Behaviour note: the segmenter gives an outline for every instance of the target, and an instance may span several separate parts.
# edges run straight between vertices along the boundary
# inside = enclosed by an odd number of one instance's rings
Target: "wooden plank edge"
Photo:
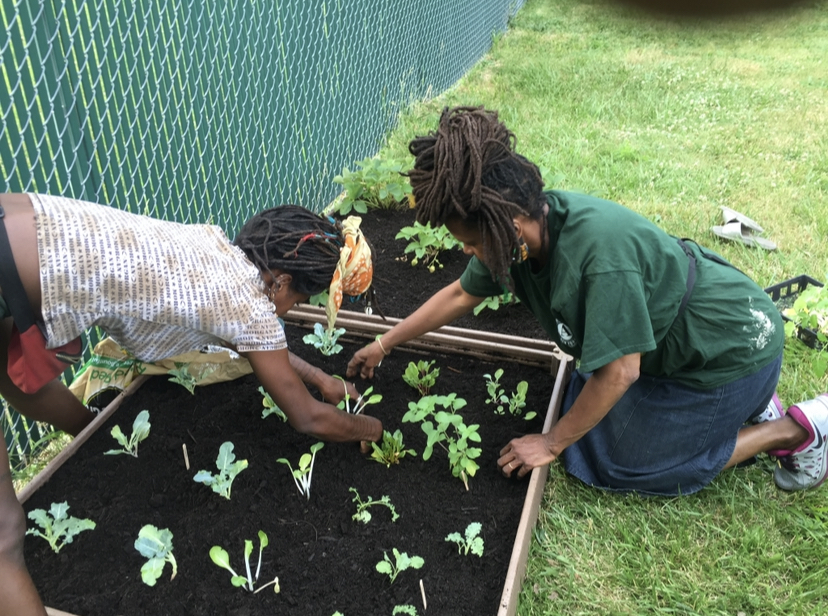
[[[548,473],[548,465],[532,469],[530,480],[513,549],[497,616],[515,616],[521,586],[526,569],[532,533],[539,514],[539,509]],[[555,383],[544,423],[543,433],[547,433],[558,419],[563,398],[563,392],[571,370],[571,362],[559,362]]]
[[[58,468],[69,459],[86,440],[111,416],[124,400],[140,387],[149,377],[145,375],[140,375],[134,379],[126,389],[117,395],[115,399],[97,415],[89,425],[84,429],[18,493],[18,501],[22,504],[26,502],[36,490],[46,483]]]

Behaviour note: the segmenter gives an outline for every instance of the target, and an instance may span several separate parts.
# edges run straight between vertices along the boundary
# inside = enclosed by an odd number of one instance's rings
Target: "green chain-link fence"
[[[111,205],[122,209],[185,222],[213,222],[230,234],[244,219],[265,206],[294,201],[319,212],[339,191],[330,179],[345,166],[374,153],[406,104],[444,90],[462,76],[489,48],[493,34],[502,31],[523,0],[0,0],[0,53],[3,57],[0,90],[0,189],[6,192],[47,192]],[[7,409],[2,415],[4,435],[15,459],[44,434]]]

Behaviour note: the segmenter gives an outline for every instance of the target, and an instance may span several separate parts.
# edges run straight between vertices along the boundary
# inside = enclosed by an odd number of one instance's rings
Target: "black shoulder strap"
[[[0,288],[17,327],[20,332],[27,331],[31,326],[36,324],[36,320],[15,264],[5,223],[5,210],[0,205]]]

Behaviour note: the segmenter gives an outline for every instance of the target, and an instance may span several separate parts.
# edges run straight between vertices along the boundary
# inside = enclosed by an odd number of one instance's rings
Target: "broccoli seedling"
[[[331,329],[327,329],[320,323],[314,324],[314,332],[303,336],[303,342],[311,345],[318,349],[324,355],[329,356],[341,352],[343,348],[338,342],[339,337],[347,331],[343,328]]]
[[[196,385],[204,378],[215,370],[215,366],[205,365],[201,366],[196,375],[192,374],[192,364],[185,362],[175,362],[175,368],[168,371],[167,375],[170,375],[169,381],[180,385],[186,388],[190,394],[194,395]]]
[[[177,563],[173,555],[172,534],[168,529],[159,529],[152,525],[144,525],[139,532],[139,536],[134,545],[135,549],[143,556],[148,559],[141,569],[142,581],[149,586],[154,586],[157,580],[163,572],[165,563],[170,562],[172,569],[172,574],[170,580],[174,579],[177,573]]]
[[[483,539],[479,535],[482,528],[481,524],[477,522],[471,522],[465,530],[465,538],[456,532],[450,533],[444,540],[448,542],[455,542],[458,546],[458,552],[468,556],[470,551],[477,556],[482,557],[484,549],[484,544]]]
[[[220,447],[216,463],[219,472],[215,475],[205,470],[199,470],[194,477],[194,481],[202,483],[211,487],[213,491],[230,500],[232,483],[237,475],[248,466],[247,460],[240,460],[236,461],[233,451],[234,446],[232,442],[225,442]]]
[[[149,434],[151,425],[149,421],[149,412],[143,409],[136,417],[133,423],[132,432],[129,438],[125,436],[119,426],[115,425],[111,430],[111,434],[122,447],[122,449],[110,450],[103,452],[107,455],[128,454],[137,458],[138,444],[147,438]]]
[[[309,499],[311,486],[313,468],[317,451],[324,447],[324,443],[319,442],[310,447],[310,453],[306,453],[301,456],[297,467],[295,470],[286,458],[280,458],[276,461],[288,465],[295,484],[300,493],[304,495]]]
[[[373,387],[367,388],[354,402],[348,394],[347,387],[342,377],[336,376],[334,377],[342,381],[345,388],[345,397],[338,403],[337,408],[345,411],[350,414],[356,415],[362,413],[366,406],[380,402],[383,395],[377,394],[372,395]]]
[[[369,507],[376,505],[382,505],[388,508],[392,516],[392,522],[394,522],[399,518],[399,514],[396,512],[395,507],[391,504],[390,499],[387,495],[382,496],[379,500],[373,500],[371,496],[367,496],[365,500],[361,498],[358,492],[355,488],[351,487],[348,489],[355,494],[351,502],[357,503],[357,511],[351,518],[366,524],[373,518],[368,510]]]
[[[34,509],[28,513],[28,518],[35,522],[43,530],[31,529],[27,530],[26,534],[40,537],[46,540],[55,553],[59,553],[63,546],[72,542],[75,536],[86,530],[91,530],[96,527],[96,523],[88,519],[80,519],[68,515],[69,506],[66,501],[62,503],[52,503],[48,512],[42,509]]]
[[[262,419],[274,414],[286,423],[288,418],[262,386],[257,389],[263,395],[263,405],[264,409],[262,413]]]
[[[395,548],[393,548],[394,562],[390,560],[386,552],[384,552],[384,558],[376,564],[376,570],[381,573],[388,575],[392,584],[400,573],[410,568],[415,569],[420,569],[424,563],[424,559],[418,556],[413,556],[409,557],[407,553],[401,553]]]
[[[256,593],[273,584],[275,593],[279,593],[280,589],[278,577],[271,581],[254,590],[255,584],[258,580],[261,568],[262,556],[263,549],[267,546],[269,542],[266,534],[261,529],[258,533],[260,547],[259,548],[258,563],[256,568],[255,575],[251,573],[250,560],[253,550],[253,544],[252,540],[245,540],[244,554],[246,569],[246,576],[242,576],[236,573],[230,565],[228,552],[220,546],[213,546],[209,553],[211,560],[218,566],[229,571],[232,575],[231,582],[234,587],[240,587],[251,592]]]
[[[416,221],[412,226],[403,227],[396,235],[394,239],[408,239],[409,243],[404,250],[405,254],[413,252],[415,257],[411,260],[412,266],[416,266],[421,260],[431,273],[444,267],[438,260],[439,254],[443,251],[462,247],[462,243],[457,240],[444,225],[434,228],[428,223],[424,225]]]

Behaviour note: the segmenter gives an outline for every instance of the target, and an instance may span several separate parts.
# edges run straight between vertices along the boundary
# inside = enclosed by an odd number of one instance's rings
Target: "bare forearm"
[[[302,381],[307,384],[320,388],[320,378],[324,373],[318,368],[312,365],[290,352],[289,353],[289,361],[291,366]]]
[[[439,291],[408,317],[382,336],[382,343],[385,350],[389,351],[393,347],[450,323],[461,316],[471,311],[483,298],[475,297],[463,291],[458,280]]]

